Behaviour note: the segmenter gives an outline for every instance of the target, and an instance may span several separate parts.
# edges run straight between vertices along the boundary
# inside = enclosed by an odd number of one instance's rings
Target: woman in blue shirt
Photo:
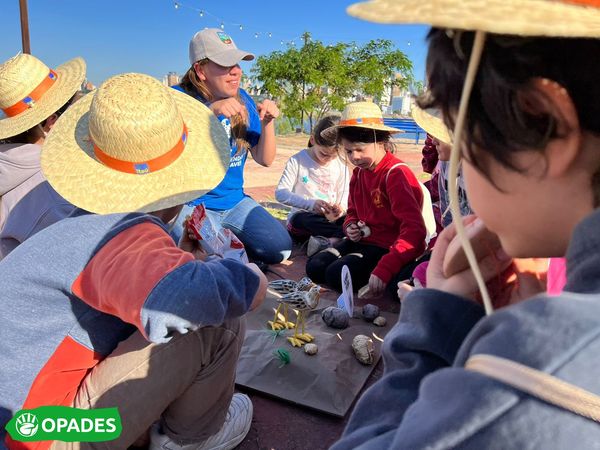
[[[183,78],[181,84],[175,88],[196,98],[210,108],[219,119],[230,137],[231,155],[230,165],[223,180],[216,188],[187,205],[179,216],[174,232],[176,238],[180,237],[183,220],[197,204],[204,203],[208,214],[225,228],[231,229],[244,244],[250,257],[268,264],[278,263],[286,259],[291,253],[292,242],[285,228],[262,207],[243,191],[243,171],[249,150],[256,162],[266,167],[272,164],[276,152],[275,129],[274,119],[280,115],[277,106],[272,100],[265,100],[257,105],[240,86],[242,71],[239,65],[240,60],[252,60],[255,56],[238,49],[229,35],[219,29],[205,29],[195,34],[190,43],[189,53],[191,66]]]

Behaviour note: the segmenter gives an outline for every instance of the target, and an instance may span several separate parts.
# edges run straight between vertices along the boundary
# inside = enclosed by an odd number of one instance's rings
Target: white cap
[[[189,46],[189,50],[190,66],[196,62],[204,59],[208,59],[219,65],[226,67],[230,67],[236,65],[242,60],[250,61],[254,59],[255,55],[238,49],[230,36],[222,30],[213,28],[207,28],[196,33],[191,40]]]

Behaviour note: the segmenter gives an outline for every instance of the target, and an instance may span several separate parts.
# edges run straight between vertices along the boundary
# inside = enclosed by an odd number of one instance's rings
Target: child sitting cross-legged
[[[347,205],[350,174],[347,166],[339,156],[335,137],[323,137],[320,132],[339,123],[339,116],[329,115],[319,120],[313,130],[307,148],[292,156],[287,162],[275,193],[278,202],[292,207],[287,226],[291,236],[302,241],[310,236],[308,256],[338,241],[344,236],[342,226]]]
[[[335,133],[337,141],[355,167],[351,180],[347,214],[344,224],[345,239],[333,246],[313,256],[307,263],[306,273],[314,282],[326,284],[341,291],[341,272],[344,265],[348,266],[354,287],[360,287],[368,283],[370,294],[374,296],[382,293],[385,287],[396,277],[412,273],[416,260],[425,252],[427,232],[422,212],[424,197],[424,191],[409,167],[392,154],[393,146],[390,136],[401,131],[384,125],[381,110],[372,102],[358,102],[346,105],[339,125],[326,129],[322,134],[327,137]]]

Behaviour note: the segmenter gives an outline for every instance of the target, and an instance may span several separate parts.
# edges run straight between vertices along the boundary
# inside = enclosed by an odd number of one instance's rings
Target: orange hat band
[[[353,119],[341,120],[339,123],[340,126],[358,126],[368,124],[378,124],[383,125],[384,123],[383,118],[356,118],[358,119]]]
[[[184,123],[182,137],[173,148],[159,157],[151,160],[139,162],[134,162],[117,159],[109,155],[103,151],[94,143],[94,152],[98,160],[106,166],[118,171],[126,173],[142,175],[152,172],[158,171],[168,166],[172,163],[180,156],[184,149],[187,141],[187,128]]]
[[[50,69],[49,73],[39,85],[27,96],[15,104],[3,110],[7,117],[14,117],[29,109],[34,107],[36,102],[40,100],[43,96],[57,80],[58,76],[54,71]]]
[[[599,7],[600,7],[600,0],[561,0],[565,3],[571,3],[588,6]]]

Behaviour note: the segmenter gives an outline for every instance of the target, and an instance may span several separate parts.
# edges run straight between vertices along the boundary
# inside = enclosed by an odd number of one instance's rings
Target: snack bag
[[[210,255],[215,255],[219,257],[237,260],[245,264],[248,263],[248,258],[243,244],[234,234],[231,230],[223,228],[219,224],[214,222],[206,213],[204,205],[200,204],[194,210],[187,223],[187,227],[200,242],[203,249]]]

